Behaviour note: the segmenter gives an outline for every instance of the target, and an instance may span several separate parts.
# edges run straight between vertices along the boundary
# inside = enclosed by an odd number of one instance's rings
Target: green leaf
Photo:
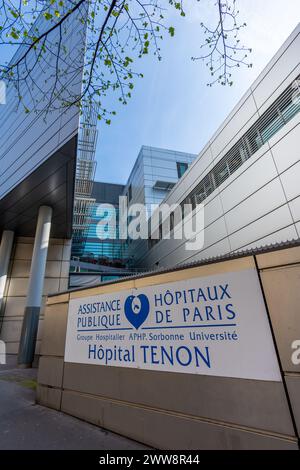
[[[52,19],[53,17],[53,15],[51,13],[47,12],[45,12],[44,15],[45,19],[48,20]]]
[[[19,40],[19,35],[16,31],[12,31],[10,34],[13,38],[17,40],[18,38]]]
[[[18,18],[19,17],[19,13],[17,11],[11,10],[10,11],[10,12],[14,18]]]
[[[172,38],[174,36],[175,32],[175,31],[174,27],[170,26],[172,27],[169,27],[169,33],[171,36]]]

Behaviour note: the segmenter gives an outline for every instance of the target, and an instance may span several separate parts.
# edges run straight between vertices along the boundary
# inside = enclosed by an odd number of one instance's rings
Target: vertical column
[[[2,235],[0,247],[0,312],[2,311],[2,307],[7,277],[10,258],[11,258],[12,247],[13,247],[14,232],[9,230],[5,230]]]
[[[31,266],[28,290],[25,311],[23,321],[19,348],[18,361],[19,366],[24,367],[31,367],[34,357],[38,329],[39,317],[42,300],[43,289],[45,273],[51,226],[52,210],[49,206],[41,206],[39,210]]]

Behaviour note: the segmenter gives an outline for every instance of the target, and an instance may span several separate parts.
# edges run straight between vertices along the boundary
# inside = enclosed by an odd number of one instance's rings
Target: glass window
[[[196,207],[197,203],[196,197],[194,194],[191,198],[192,207],[193,211]]]
[[[214,171],[214,175],[217,186],[221,185],[229,176],[230,175],[228,166],[226,161],[221,161],[217,166],[217,167]]]
[[[163,236],[162,223],[159,225],[159,240],[162,240]]]
[[[177,162],[177,170],[178,178],[181,178],[188,168],[188,163],[181,162]]]
[[[300,110],[300,88],[297,81],[295,81],[295,83],[289,92],[289,93],[285,98],[280,104],[279,109],[285,122],[286,123],[294,117]]]
[[[241,155],[239,152],[237,152],[228,159],[228,166],[230,174],[234,173],[242,164],[243,162]]]
[[[194,205],[201,204],[206,198],[207,196],[204,187],[201,187],[194,196]]]
[[[130,202],[132,198],[132,185],[130,184],[128,188],[128,201]]]
[[[170,217],[170,230],[171,232],[174,228],[174,212],[171,212]]]
[[[260,133],[263,143],[265,143],[282,127],[283,127],[284,123],[283,119],[281,115],[280,116],[277,110],[272,113],[267,122],[264,123],[262,127],[260,127]]]
[[[263,144],[261,137],[256,126],[253,126],[247,133],[245,136],[245,140],[249,153],[249,157],[253,155]]]
[[[123,276],[111,275],[102,275],[101,278],[102,282],[113,280],[117,280],[121,278]]]

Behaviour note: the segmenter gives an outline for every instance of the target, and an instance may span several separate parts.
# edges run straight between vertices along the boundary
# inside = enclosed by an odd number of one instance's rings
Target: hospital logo
[[[128,296],[125,302],[124,307],[125,315],[128,321],[132,324],[134,328],[138,329],[146,320],[149,314],[150,308],[148,297],[143,294],[136,296],[132,295]]]

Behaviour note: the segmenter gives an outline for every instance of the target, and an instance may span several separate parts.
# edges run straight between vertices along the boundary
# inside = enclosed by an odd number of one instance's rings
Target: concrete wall
[[[6,284],[6,289],[4,299],[4,308],[0,314],[0,339],[6,342],[6,351],[8,355],[17,354],[25,306],[33,247],[33,238],[21,237],[16,239],[10,264],[9,275]],[[44,301],[49,294],[65,290],[68,288],[68,281],[71,244],[71,240],[55,239],[51,239],[49,246],[44,287]],[[40,320],[36,353],[39,354],[40,343],[42,334],[44,314],[42,314]]]
[[[267,302],[281,361],[283,371],[293,411],[298,433],[300,436],[300,365],[294,365],[291,360],[293,350],[291,346],[295,340],[300,340],[300,313],[299,309],[300,301],[300,248],[294,248],[289,250],[279,251],[275,253],[266,254],[258,256],[258,264],[260,269],[263,286]]]
[[[65,293],[48,298],[46,308],[38,378],[37,401],[41,404],[59,410],[160,449],[298,449],[300,422],[300,366],[291,365],[291,340],[300,339],[299,304],[300,247],[286,250],[253,256],[164,273],[72,292]],[[70,363],[64,363],[65,340],[69,299],[107,293],[170,282],[256,267],[259,268],[282,366],[285,383],[188,374],[158,372],[145,370]]]

